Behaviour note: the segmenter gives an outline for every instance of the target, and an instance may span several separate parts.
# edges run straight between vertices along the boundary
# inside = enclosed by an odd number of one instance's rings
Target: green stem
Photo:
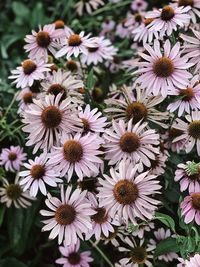
[[[15,93],[12,100],[10,104],[6,110],[6,111],[3,116],[2,119],[7,116],[8,113],[12,107],[16,99],[16,97],[18,93],[19,92]]]
[[[111,262],[99,247],[94,243],[92,242],[94,241],[90,240],[89,241],[92,245],[99,253],[108,264],[109,266],[114,267],[114,266]]]

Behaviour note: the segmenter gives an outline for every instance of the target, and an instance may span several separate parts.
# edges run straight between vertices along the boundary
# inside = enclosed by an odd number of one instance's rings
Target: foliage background
[[[57,19],[61,19],[75,31],[85,30],[87,33],[91,32],[95,35],[98,35],[101,29],[101,24],[107,17],[119,21],[125,17],[130,0],[125,0],[120,2],[118,8],[108,3],[102,8],[96,11],[91,16],[83,15],[80,19],[75,12],[75,0],[59,0],[55,1],[49,0],[40,1],[36,0],[23,0],[19,1],[5,0],[0,0],[0,107],[8,108],[13,98],[16,89],[12,88],[7,78],[9,76],[10,70],[15,68],[26,57],[23,48],[25,35],[31,32],[32,29],[37,29],[39,25],[51,23]],[[41,233],[41,218],[38,214],[43,205],[44,201],[41,196],[27,211],[22,209],[18,210],[13,208],[7,209],[0,203],[0,267],[51,267],[55,266],[54,261],[59,256],[57,240],[52,241],[48,241],[48,233]],[[17,120],[13,125],[16,115],[16,106],[13,105],[7,116],[1,120],[0,127],[0,147],[6,147],[12,144],[18,144],[23,143],[23,137],[20,132],[21,123]],[[172,182],[173,171],[177,163],[185,159],[172,155],[166,175],[165,193],[162,197],[164,202],[165,209],[162,213],[168,212],[171,217],[176,217],[176,212],[173,205],[179,203],[179,197],[178,186]],[[114,44],[120,48],[120,56],[125,57],[130,57],[134,53],[130,49],[129,40],[116,40],[118,41]],[[181,234],[188,232],[193,228],[185,229],[182,223],[183,228],[179,230],[180,240],[180,246],[184,246],[192,251],[196,245],[193,238],[181,240]],[[101,256],[93,249],[93,256],[96,260],[92,266],[106,266]],[[160,6],[169,1],[151,0],[148,5]],[[174,221],[169,218],[163,220],[168,227],[174,228]],[[116,257],[108,247],[103,249],[112,261],[112,257]],[[91,245],[84,244],[84,249],[91,249]],[[13,179],[13,174],[9,173],[7,179]],[[192,236],[198,238],[198,234],[194,230]],[[5,175],[1,169],[0,177]],[[169,245],[166,242],[165,246]]]

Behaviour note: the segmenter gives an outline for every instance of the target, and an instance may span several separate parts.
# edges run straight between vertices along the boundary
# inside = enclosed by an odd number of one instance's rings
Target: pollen
[[[131,132],[126,132],[128,133],[123,134],[120,139],[119,145],[123,152],[131,153],[135,151],[139,148],[140,144],[140,142],[139,138],[136,134]]]
[[[41,119],[43,123],[46,128],[54,128],[58,127],[62,120],[62,114],[60,110],[55,106],[48,106],[43,110],[41,115]]]
[[[196,120],[194,121],[189,124],[188,131],[189,135],[193,137],[195,139],[200,139],[200,120]]]
[[[45,174],[45,167],[43,165],[37,164],[36,165],[32,165],[34,166],[32,167],[30,173],[33,179],[38,179],[36,180],[43,178],[43,177]]]
[[[73,34],[69,37],[68,41],[68,45],[71,46],[79,46],[82,42],[81,37],[77,34]]]
[[[37,33],[36,39],[38,46],[42,47],[43,48],[47,48],[49,45],[51,41],[51,39],[48,32],[42,31],[41,31]]]
[[[157,59],[154,64],[153,69],[154,73],[159,77],[164,78],[166,78],[172,75],[174,71],[174,65],[171,59],[167,57],[163,57],[158,59]]]
[[[134,102],[130,104],[127,107],[126,111],[126,115],[128,119],[128,120],[132,119],[134,124],[135,124],[141,120],[142,119],[146,119],[147,117],[147,109],[144,104],[138,102]]]
[[[73,140],[69,140],[64,143],[63,151],[65,159],[71,163],[75,163],[80,161],[82,159],[83,153],[83,149],[81,145],[78,141]]]
[[[24,61],[23,60],[22,66],[24,73],[24,74],[29,75],[36,70],[37,66],[32,60],[28,59]]]
[[[58,223],[58,224],[63,225],[69,225],[75,220],[76,216],[76,212],[73,206],[66,204],[64,204],[57,208],[56,212],[55,213],[55,218]]]

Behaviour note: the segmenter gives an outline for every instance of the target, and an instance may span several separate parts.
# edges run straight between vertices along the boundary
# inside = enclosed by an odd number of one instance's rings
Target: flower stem
[[[103,252],[92,240],[89,240],[89,241],[92,245],[99,253],[108,264],[109,266],[114,267],[114,265],[112,263]]]

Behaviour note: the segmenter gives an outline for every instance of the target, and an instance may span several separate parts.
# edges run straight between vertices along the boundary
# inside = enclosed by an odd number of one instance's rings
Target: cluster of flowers
[[[155,212],[161,203],[157,194],[161,193],[162,176],[166,168],[166,163],[171,152],[187,154],[193,152],[200,156],[200,89],[199,74],[200,36],[197,21],[200,17],[200,0],[186,1],[177,0],[162,8],[147,12],[148,4],[143,0],[134,0],[131,6],[132,12],[128,13],[124,21],[117,25],[115,34],[119,37],[133,39],[132,49],[138,50],[133,59],[117,62],[118,49],[114,47],[109,39],[114,40],[115,22],[107,21],[102,24],[102,30],[99,37],[93,37],[82,32],[77,34],[61,20],[45,26],[25,37],[25,47],[28,57],[9,77],[20,91],[17,97],[19,104],[18,112],[24,124],[23,131],[28,134],[26,146],[32,146],[34,158],[26,161],[27,156],[19,146],[2,149],[0,163],[8,171],[18,171],[15,183],[10,185],[7,180],[3,178],[3,186],[0,190],[1,202],[5,202],[9,208],[12,203],[18,208],[30,205],[40,192],[46,196],[45,203],[49,210],[41,210],[41,215],[48,218],[43,221],[45,225],[41,231],[50,231],[49,239],[58,238],[59,249],[63,257],[55,261],[65,266],[80,266],[87,267],[92,260],[91,252],[79,252],[80,240],[104,240],[105,244],[111,242],[122,254],[116,266],[138,267],[142,265],[153,266],[153,254],[157,243],[172,235],[169,229],[159,228],[154,231],[154,237],[145,240],[145,232],[149,232],[156,226],[152,222]],[[191,161],[178,165],[174,180],[180,182],[180,191],[188,190],[188,194],[180,204],[181,214],[186,224],[194,221],[200,226],[200,190],[199,181],[200,171],[199,164]],[[96,75],[101,72],[102,62],[110,72],[116,72],[120,69],[131,70],[131,83],[120,86],[112,85],[103,106],[103,114],[94,104],[94,95],[103,93],[100,88],[91,90],[87,84],[89,69],[93,68]],[[200,255],[196,255],[186,260],[179,257],[179,266],[198,267]],[[160,261],[171,262],[179,256],[172,252],[158,257]],[[86,3],[86,9],[91,13],[90,4],[95,8],[99,5],[103,5],[103,1],[91,0]],[[56,188],[61,197],[50,193],[52,187]],[[130,224],[137,228],[131,235],[128,229]],[[84,4],[81,0],[78,7],[80,15]],[[138,45],[142,40],[143,46]]]

